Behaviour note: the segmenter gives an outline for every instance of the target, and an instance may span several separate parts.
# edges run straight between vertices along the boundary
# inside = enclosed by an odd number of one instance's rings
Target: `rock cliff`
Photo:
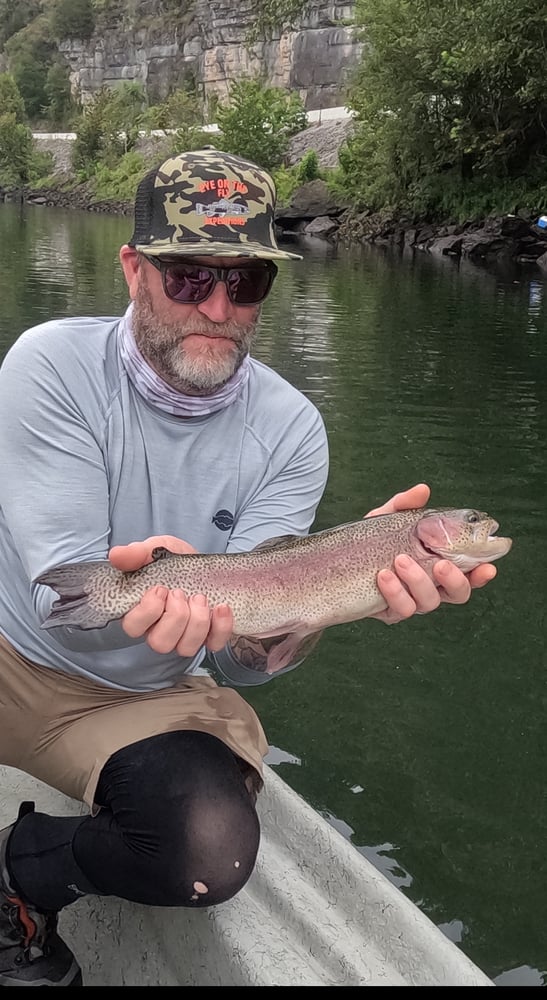
[[[261,73],[268,85],[299,92],[307,110],[343,105],[348,74],[357,66],[362,48],[351,25],[355,2],[338,3],[327,0],[309,0],[302,5],[302,14],[293,29],[276,32],[251,44],[248,38],[257,18],[258,0],[193,0],[161,10],[162,4],[151,0],[132,0],[131,4],[103,13],[91,38],[85,41],[69,40],[59,46],[69,64],[73,91],[85,104],[102,85],[113,86],[123,81],[136,81],[144,86],[151,102],[157,102],[178,86],[191,82],[206,103],[213,96],[225,99],[232,81]]]

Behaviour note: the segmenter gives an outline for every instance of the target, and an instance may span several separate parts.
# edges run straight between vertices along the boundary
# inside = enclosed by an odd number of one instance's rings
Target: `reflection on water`
[[[465,262],[371,250],[336,250],[323,243],[307,241],[303,264],[285,264],[265,308],[256,352],[312,398],[326,419],[333,461],[328,486],[315,527],[352,521],[399,489],[423,480],[432,485],[432,505],[474,506],[489,511],[514,540],[513,551],[498,564],[498,579],[461,608],[447,608],[389,629],[374,620],[328,629],[311,658],[298,670],[263,688],[245,693],[262,717],[271,745],[269,761],[287,781],[430,916],[499,985],[545,985],[547,968],[545,866],[547,811],[545,792],[545,536],[547,342],[545,285],[539,272],[490,272]],[[86,313],[112,315],[124,310],[128,298],[116,252],[132,230],[130,219],[2,205],[0,212],[2,246],[0,350],[5,349],[26,326],[56,316]]]

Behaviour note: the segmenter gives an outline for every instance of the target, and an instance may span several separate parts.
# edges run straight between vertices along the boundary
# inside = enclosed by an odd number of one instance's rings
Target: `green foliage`
[[[88,39],[92,35],[95,25],[95,20],[92,0],[55,0],[50,21],[52,30],[56,38],[62,41],[68,39]]]
[[[277,203],[282,206],[288,205],[294,193],[301,185],[313,180],[323,179],[329,186],[332,170],[319,168],[317,154],[311,149],[304,156],[300,162],[290,167],[283,166],[273,170],[272,174],[277,190]]]
[[[302,17],[311,3],[311,0],[256,0],[253,24],[247,35],[247,43],[251,45],[262,37],[270,38],[276,32],[280,33],[293,27],[298,19]]]
[[[56,48],[51,38],[48,19],[45,15],[40,15],[8,40],[5,46],[5,50],[8,56],[9,69],[15,80],[24,101],[26,114],[30,120],[40,119],[48,102],[45,86],[48,69],[52,62],[56,53]]]
[[[100,199],[105,200],[114,199],[122,201],[130,201],[134,199],[137,186],[146,170],[145,162],[142,155],[133,150],[124,155],[114,167],[110,167],[103,163],[98,164],[95,172],[94,183],[95,194]]]
[[[4,188],[16,187],[26,184],[29,179],[31,162],[33,151],[33,142],[31,130],[23,124],[17,122],[15,113],[9,112],[0,115],[0,183]]]
[[[189,150],[200,149],[208,145],[218,148],[222,147],[218,134],[205,132],[198,126],[186,125],[179,128],[170,136],[169,151],[169,155],[174,155]]]
[[[169,129],[195,125],[201,123],[203,118],[200,102],[194,92],[183,89],[177,89],[166,98],[162,103],[150,106],[143,115],[143,126],[152,129]]]
[[[276,188],[276,201],[278,206],[287,206],[290,202],[293,194],[300,184],[297,174],[297,168],[281,166],[271,172]]]
[[[228,105],[218,104],[217,119],[221,134],[218,144],[226,151],[242,156],[270,170],[280,165],[286,155],[290,137],[307,127],[307,117],[299,96],[274,87],[267,87],[258,79],[243,79],[231,84]]]
[[[13,76],[7,72],[0,74],[0,115],[14,114],[16,122],[23,122],[25,118],[25,107],[23,99]]]
[[[0,0],[0,46],[4,45],[6,41],[31,22],[41,12],[41,5],[40,0]]]
[[[417,210],[425,205],[432,214],[440,209],[444,178],[457,178],[461,192],[470,183],[499,186],[529,170],[538,155],[546,151],[547,98],[545,0],[373,0],[357,0],[356,16],[365,44],[362,63],[350,90],[349,105],[356,113],[356,129],[340,158],[348,190],[359,203],[374,208],[389,206]]]
[[[74,104],[71,94],[68,65],[60,60],[56,60],[48,69],[44,89],[47,100],[46,115],[49,122],[57,126],[68,121],[74,109]]]
[[[105,87],[98,91],[93,100],[84,109],[82,117],[76,126],[76,137],[72,152],[72,165],[83,180],[93,175],[99,160],[112,169],[127,151],[133,148],[138,138],[142,123],[142,117],[145,98],[142,88],[136,84],[124,84],[112,90]]]
[[[308,150],[297,165],[296,171],[299,182],[303,184],[321,177],[321,172],[319,168],[319,163],[317,154],[315,150]]]
[[[55,162],[52,153],[38,150],[33,146],[28,168],[28,184],[34,187],[43,186],[46,180],[54,175],[55,167]]]

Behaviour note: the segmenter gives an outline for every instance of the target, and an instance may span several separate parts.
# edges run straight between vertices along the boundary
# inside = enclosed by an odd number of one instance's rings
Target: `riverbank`
[[[498,216],[459,224],[441,223],[436,224],[397,217],[387,213],[356,212],[349,206],[337,203],[323,181],[312,181],[297,190],[289,205],[277,209],[276,222],[280,238],[312,237],[347,247],[366,244],[425,252],[435,255],[467,258],[478,263],[508,262],[540,269],[547,273],[547,230],[537,225],[537,218],[514,215]],[[35,190],[27,189],[17,192],[0,192],[0,200],[22,200],[30,204],[110,214],[132,215],[133,202],[97,199],[88,186],[82,185],[73,189],[52,188]]]
[[[477,263],[509,263],[547,270],[547,230],[538,225],[538,215],[527,211],[455,223],[451,220],[433,222],[396,215],[389,212],[359,212],[347,202],[333,194],[324,180],[316,179],[301,186],[293,194],[288,204],[277,206],[276,215],[277,234],[293,239],[298,236],[312,237],[347,247],[366,244],[403,249],[456,258],[468,258]],[[70,141],[65,135],[63,143],[57,137],[55,161],[59,173],[51,187],[34,190],[27,188],[17,192],[0,190],[0,200],[22,200],[33,204],[101,213],[131,215],[133,210],[132,202],[97,198],[89,182],[75,186],[70,170]],[[299,162],[306,151],[316,151],[319,168],[331,169],[338,164],[338,151],[351,132],[351,121],[346,119],[315,123],[291,139],[288,165]],[[50,152],[49,137],[44,135],[38,146]],[[162,151],[160,142],[154,138],[153,144],[159,156]]]

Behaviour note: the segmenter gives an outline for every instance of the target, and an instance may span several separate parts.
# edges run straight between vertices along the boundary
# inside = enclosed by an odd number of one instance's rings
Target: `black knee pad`
[[[109,893],[151,905],[188,906],[210,906],[232,897],[243,887],[253,870],[259,845],[260,828],[253,800],[246,787],[244,775],[236,757],[224,743],[211,735],[194,731],[176,731],[151,737],[124,748],[112,756],[104,767],[97,787],[96,800],[102,807],[100,814],[79,827],[74,847],[79,862],[90,877],[101,868],[100,885],[107,885]]]

